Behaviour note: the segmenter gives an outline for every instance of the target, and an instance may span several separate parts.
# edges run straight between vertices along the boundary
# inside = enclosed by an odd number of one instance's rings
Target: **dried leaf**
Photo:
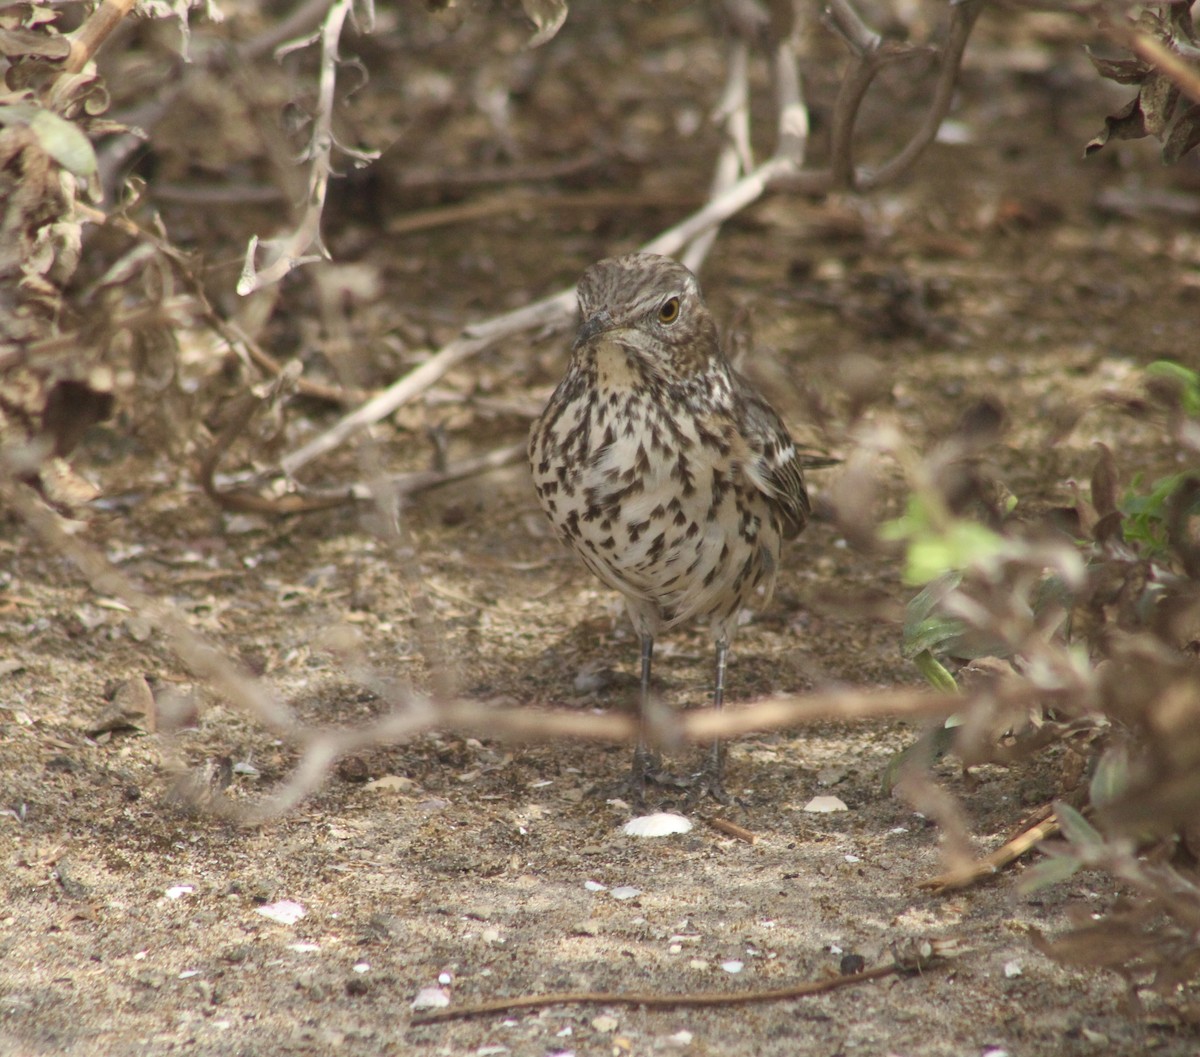
[[[1140,59],[1107,59],[1096,56],[1090,49],[1085,47],[1085,51],[1093,65],[1101,76],[1121,84],[1140,84],[1152,67]]]
[[[70,50],[70,43],[65,37],[18,27],[0,27],[0,53],[10,58],[20,56],[41,58],[56,61],[66,58]]]
[[[525,46],[532,49],[545,44],[555,36],[564,23],[568,13],[567,0],[521,0],[526,15],[534,25],[536,30]]]
[[[1135,139],[1144,137],[1148,134],[1141,109],[1140,96],[1133,99],[1118,111],[1105,118],[1105,127],[1090,141],[1085,145],[1084,156],[1088,157],[1104,147],[1112,139]]]
[[[1165,164],[1175,164],[1186,154],[1200,144],[1200,105],[1193,105],[1178,117],[1163,141],[1162,156]]]
[[[1172,81],[1162,74],[1155,72],[1148,76],[1138,97],[1146,132],[1160,139],[1169,125],[1180,96],[1180,90]]]

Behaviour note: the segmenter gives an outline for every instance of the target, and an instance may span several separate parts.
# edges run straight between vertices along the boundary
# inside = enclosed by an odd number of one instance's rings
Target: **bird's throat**
[[[619,342],[609,338],[597,341],[594,347],[594,358],[596,373],[596,386],[603,391],[633,391],[643,388],[645,384],[644,373],[638,361],[637,355]]]

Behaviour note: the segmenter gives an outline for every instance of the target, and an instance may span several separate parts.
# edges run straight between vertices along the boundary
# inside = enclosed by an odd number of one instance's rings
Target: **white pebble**
[[[256,908],[256,912],[279,924],[290,925],[295,923],[306,916],[306,910],[298,903],[288,900],[282,900],[275,903],[265,905]]]
[[[450,997],[443,988],[436,986],[429,986],[421,989],[411,1003],[411,1008],[415,1010],[425,1010],[449,1007]]]

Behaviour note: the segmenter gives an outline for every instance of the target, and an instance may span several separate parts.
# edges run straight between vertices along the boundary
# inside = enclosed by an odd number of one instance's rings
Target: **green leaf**
[[[1069,879],[1078,872],[1082,865],[1079,860],[1070,856],[1057,855],[1039,862],[1024,872],[1017,883],[1018,892],[1023,895],[1028,895],[1045,888]]]
[[[1147,375],[1174,381],[1179,385],[1181,400],[1185,412],[1191,416],[1200,416],[1200,373],[1171,360],[1158,360],[1147,366],[1145,370]]]
[[[1089,787],[1090,802],[1097,807],[1101,807],[1114,801],[1128,787],[1129,771],[1128,753],[1121,747],[1115,747],[1104,753],[1098,762]]]
[[[81,177],[87,177],[96,172],[97,162],[93,147],[86,135],[71,122],[48,110],[32,107],[21,106],[6,108],[0,119],[3,123],[25,123],[36,137],[40,146],[62,167]]]
[[[965,521],[955,521],[942,533],[925,533],[910,540],[905,578],[910,583],[927,583],[949,571],[967,568],[992,558],[1003,551],[1006,542],[998,534],[982,525]]]
[[[1099,848],[1105,843],[1101,833],[1087,821],[1079,811],[1062,801],[1058,801],[1053,804],[1056,819],[1066,840],[1082,848]]]
[[[950,694],[957,693],[959,688],[954,676],[926,649],[916,655],[913,660],[921,674],[930,684],[934,688],[942,692]]]

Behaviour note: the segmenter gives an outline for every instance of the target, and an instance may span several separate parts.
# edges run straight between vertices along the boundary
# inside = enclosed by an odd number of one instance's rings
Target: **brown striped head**
[[[692,271],[668,257],[641,253],[601,260],[587,269],[580,281],[577,291],[582,320],[575,342],[575,349],[581,350],[598,341],[615,342],[657,374],[679,377],[705,372],[716,361],[723,360],[717,329],[704,301],[698,282]]]

